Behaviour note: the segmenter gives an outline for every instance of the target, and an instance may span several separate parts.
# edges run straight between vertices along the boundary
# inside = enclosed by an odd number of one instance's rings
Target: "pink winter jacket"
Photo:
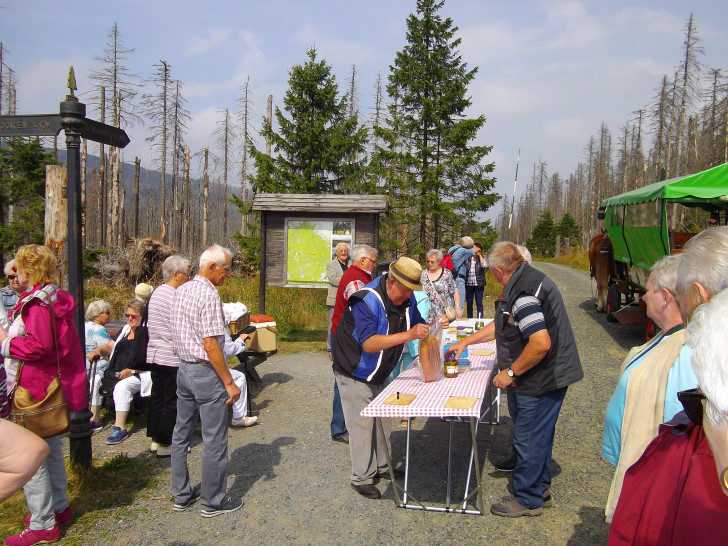
[[[30,294],[24,294],[12,312],[12,317],[16,320],[19,313],[22,319],[21,335],[4,339],[0,349],[3,357],[15,358],[23,363],[18,385],[25,387],[37,400],[45,398],[47,387],[51,379],[58,376],[58,365],[60,361],[61,381],[70,412],[88,408],[85,359],[80,343],[74,321],[75,302],[70,294],[52,285],[45,285],[42,292],[39,286],[33,287]],[[48,306],[49,296],[52,301],[58,347],[56,351],[50,310]]]

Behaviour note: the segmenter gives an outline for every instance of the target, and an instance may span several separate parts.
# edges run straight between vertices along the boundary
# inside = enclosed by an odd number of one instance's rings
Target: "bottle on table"
[[[444,374],[446,378],[453,378],[457,377],[458,373],[458,362],[454,351],[445,355],[445,363],[444,361],[445,374]]]

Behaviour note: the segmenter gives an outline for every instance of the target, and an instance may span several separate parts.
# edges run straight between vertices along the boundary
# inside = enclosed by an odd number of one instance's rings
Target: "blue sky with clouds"
[[[304,0],[234,1],[128,0],[116,3],[93,0],[56,1],[0,0],[0,36],[4,49],[4,62],[17,73],[18,113],[54,113],[64,96],[68,65],[74,65],[80,93],[92,85],[87,74],[97,66],[92,58],[102,53],[109,28],[116,21],[126,46],[134,49],[126,64],[141,77],[150,77],[153,64],[163,58],[171,64],[173,77],[182,81],[192,118],[187,141],[193,152],[215,143],[211,134],[223,108],[235,109],[241,86],[249,75],[255,125],[259,127],[269,93],[280,107],[290,67],[306,60],[306,50],[312,46],[331,64],[343,91],[353,64],[357,66],[362,113],[369,114],[378,72],[385,78],[396,53],[405,43],[406,17],[415,10],[415,0]],[[700,59],[706,66],[720,68],[728,75],[728,2],[701,0],[624,1],[526,0],[515,2],[480,0],[447,0],[441,14],[452,18],[462,41],[460,49],[463,60],[480,71],[470,88],[472,116],[483,114],[488,120],[478,137],[479,143],[494,146],[488,160],[496,163],[497,191],[511,194],[517,151],[521,149],[519,190],[525,186],[534,162],[548,161],[549,171],[568,176],[582,159],[589,136],[598,134],[600,123],[607,123],[616,141],[623,124],[652,100],[664,74],[672,74],[682,55],[684,26],[692,10],[705,53]],[[126,128],[132,142],[124,152],[127,162],[139,155],[146,166],[152,167],[146,129],[142,125]]]

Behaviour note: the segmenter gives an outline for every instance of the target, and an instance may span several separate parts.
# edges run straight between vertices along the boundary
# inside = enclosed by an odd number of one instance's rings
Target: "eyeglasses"
[[[140,317],[140,315],[130,314],[125,314],[124,316],[128,319],[136,319]]]
[[[225,270],[226,273],[230,274],[232,273],[232,269],[229,267],[224,266],[219,264],[214,264],[216,265],[219,267],[220,267]]]
[[[8,279],[11,280],[13,280],[17,278],[19,276],[15,275],[8,275]]]
[[[364,256],[364,258],[368,260],[374,264],[376,267],[377,261],[378,260],[374,260],[368,257]]]
[[[678,401],[680,401],[687,416],[691,422],[698,426],[701,426],[703,421],[703,409],[702,400],[707,397],[700,391],[700,388],[697,388],[688,390],[677,392]]]

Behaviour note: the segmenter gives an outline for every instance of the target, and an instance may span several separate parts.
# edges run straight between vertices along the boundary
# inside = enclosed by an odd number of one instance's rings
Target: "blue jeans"
[[[483,299],[484,287],[472,286],[466,286],[465,288],[467,307],[467,317],[472,318],[483,317]],[[473,299],[475,299],[476,308],[478,313],[477,317],[473,317],[472,311],[473,309]],[[461,310],[463,307],[461,303]]]
[[[348,435],[339,390],[336,381],[334,384],[334,393],[332,415],[330,426],[332,439],[337,439],[342,438]]]
[[[466,295],[465,278],[458,276],[455,279],[455,283],[458,291],[459,297],[459,305],[461,310],[465,309],[464,308]]]
[[[533,510],[543,504],[543,493],[551,484],[551,462],[555,425],[568,387],[562,387],[537,396],[516,395],[508,393],[508,408],[513,421],[513,442],[516,464],[513,476],[513,482],[516,500],[523,506]]]

